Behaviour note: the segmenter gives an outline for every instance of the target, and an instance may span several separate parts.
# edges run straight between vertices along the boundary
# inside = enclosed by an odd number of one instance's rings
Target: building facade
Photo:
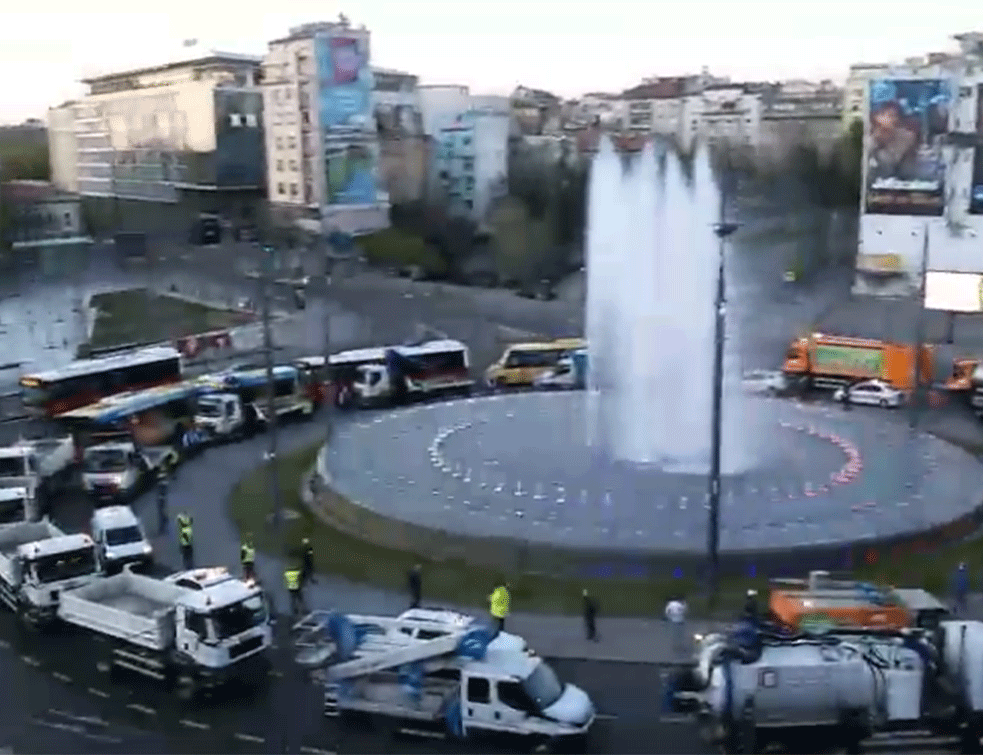
[[[60,191],[78,193],[78,176],[77,143],[75,131],[75,103],[67,102],[57,107],[49,109],[47,134],[49,151],[50,176],[52,184]]]
[[[859,63],[850,66],[843,92],[842,117],[842,127],[846,131],[855,120],[866,122],[868,115],[868,83],[871,79],[882,77],[891,67],[886,64],[880,64]]]
[[[821,159],[829,159],[834,153],[843,135],[842,124],[843,90],[828,81],[818,83],[802,81],[792,81],[778,84],[763,95],[760,127],[761,131],[758,143],[758,158],[763,164],[780,165],[786,163],[796,150],[806,146],[816,149]]]
[[[206,204],[236,202],[236,197],[255,196],[263,188],[265,165],[262,134],[262,102],[258,87],[259,58],[223,53],[211,54],[156,67],[111,74],[86,79],[90,92],[82,99],[53,110],[48,118],[59,126],[51,140],[52,175],[66,189],[74,184],[81,195],[174,203],[193,195]],[[69,120],[73,122],[74,140],[65,133]]]
[[[78,195],[65,192],[52,183],[45,181],[20,180],[9,182],[0,187],[0,198],[8,219],[5,243],[13,250],[34,250],[43,252],[56,247],[87,245],[92,242],[85,231]]]
[[[496,108],[486,106],[472,108],[455,116],[454,121],[441,128],[435,144],[435,171],[450,213],[471,219],[479,223],[487,217],[495,201],[507,194],[508,146],[511,113],[507,107]]]
[[[311,23],[290,30],[289,36],[271,41],[264,62],[263,96],[267,110],[266,139],[270,202],[286,210],[292,221],[312,231],[328,234],[338,231],[353,234],[368,233],[388,226],[389,199],[379,188],[379,144],[372,97],[374,83],[370,60],[370,32],[363,27],[353,27],[343,15],[337,22]]]

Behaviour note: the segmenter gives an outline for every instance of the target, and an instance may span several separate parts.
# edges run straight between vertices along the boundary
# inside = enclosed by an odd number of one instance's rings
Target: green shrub
[[[440,276],[446,272],[446,265],[438,252],[421,237],[398,228],[388,228],[360,238],[358,242],[371,264],[404,268],[418,265],[428,275]]]

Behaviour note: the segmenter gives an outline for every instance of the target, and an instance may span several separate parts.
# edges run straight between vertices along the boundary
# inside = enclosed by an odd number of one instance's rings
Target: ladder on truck
[[[422,663],[442,658],[468,657],[482,659],[493,636],[488,628],[476,622],[465,625],[455,625],[412,618],[353,615],[316,611],[294,625],[296,656],[297,663],[313,672],[316,678],[325,685],[325,715],[337,716],[337,700],[342,688],[348,688],[355,679],[386,671],[404,671],[416,668]]]

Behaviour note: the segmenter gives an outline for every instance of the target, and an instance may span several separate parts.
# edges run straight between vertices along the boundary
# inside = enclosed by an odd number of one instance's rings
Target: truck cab
[[[198,398],[194,421],[197,428],[204,432],[209,441],[215,442],[238,439],[245,436],[249,425],[242,401],[238,395],[231,393],[216,393],[202,396]]]
[[[86,493],[97,502],[102,503],[128,499],[136,490],[139,482],[147,470],[146,462],[133,443],[121,441],[101,443],[85,449],[82,461],[82,482]]]
[[[27,619],[35,624],[52,620],[56,615],[60,594],[79,588],[96,581],[100,577],[93,540],[86,534],[75,534],[62,536],[20,545],[17,549],[14,562],[14,570],[18,578],[15,588],[19,588],[22,609]]]
[[[153,551],[141,524],[129,506],[117,505],[94,510],[91,520],[91,534],[96,546],[97,557],[104,573],[111,574],[119,571],[131,564],[138,568],[149,568],[153,561]]]
[[[36,501],[36,467],[31,456],[18,447],[0,448],[0,523],[5,523],[34,520],[37,516]]]

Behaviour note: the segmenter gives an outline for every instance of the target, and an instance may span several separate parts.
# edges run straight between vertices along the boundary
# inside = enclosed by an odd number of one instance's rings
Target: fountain
[[[654,465],[666,471],[696,474],[707,473],[710,453],[715,289],[718,260],[718,241],[711,225],[721,199],[705,151],[696,157],[692,180],[687,179],[675,154],[657,154],[651,143],[626,171],[610,143],[605,140],[593,164],[590,187],[587,253],[587,336],[590,348],[587,423],[588,442],[601,453],[631,464]],[[760,416],[750,410],[741,391],[738,343],[732,328],[725,350],[722,470],[726,475],[743,472],[758,464],[760,432],[747,424]]]

